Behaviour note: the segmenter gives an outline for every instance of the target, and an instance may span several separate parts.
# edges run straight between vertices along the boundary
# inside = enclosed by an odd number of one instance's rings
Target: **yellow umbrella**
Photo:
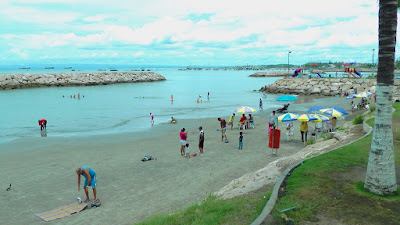
[[[319,120],[312,121],[310,122],[317,123],[326,122],[330,120],[327,116],[322,115],[318,114],[313,115]]]
[[[327,115],[334,117],[340,117],[344,114],[339,111],[333,108],[327,108],[325,109],[321,109],[320,111]]]
[[[246,106],[242,106],[234,110],[235,112],[240,114],[251,113],[256,112],[257,111],[253,108]]]
[[[297,121],[303,121],[307,122],[312,121],[317,121],[318,119],[318,118],[314,116],[316,115],[311,114],[304,114],[300,115],[297,119]]]

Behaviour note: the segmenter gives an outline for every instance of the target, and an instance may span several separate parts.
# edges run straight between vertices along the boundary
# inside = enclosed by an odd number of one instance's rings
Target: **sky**
[[[274,64],[288,64],[288,57],[291,64],[302,64],[310,62],[353,62],[370,63],[378,60],[378,0],[337,0],[333,1],[315,0],[288,0],[284,1],[258,0],[145,0],[0,0],[0,65],[69,64],[106,64],[127,65],[218,66]]]

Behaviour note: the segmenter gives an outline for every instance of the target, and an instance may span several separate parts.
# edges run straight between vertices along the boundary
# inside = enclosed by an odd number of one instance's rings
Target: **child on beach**
[[[237,149],[242,149],[243,147],[243,137],[242,132],[240,132],[239,141],[239,148]]]
[[[189,143],[187,143],[185,148],[186,158],[190,158],[190,154]]]

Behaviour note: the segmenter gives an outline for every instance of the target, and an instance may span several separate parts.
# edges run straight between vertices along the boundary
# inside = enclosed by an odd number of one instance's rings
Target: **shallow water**
[[[40,137],[41,133],[37,121],[43,118],[47,119],[47,137],[85,136],[89,135],[112,134],[141,131],[151,128],[149,112],[155,114],[155,124],[167,123],[172,115],[177,119],[191,119],[222,116],[226,117],[230,115],[237,106],[245,105],[258,109],[259,98],[263,99],[264,107],[279,108],[283,103],[276,102],[274,95],[263,97],[261,93],[252,91],[273,82],[280,78],[253,78],[247,77],[255,71],[214,70],[196,71],[180,71],[176,69],[166,68],[155,71],[166,77],[167,81],[143,83],[117,84],[100,86],[59,87],[6,90],[0,91],[0,116],[1,120],[0,143],[28,137]],[[197,103],[197,97],[201,94],[203,103]],[[69,98],[80,93],[81,97]],[[207,98],[207,92],[210,92],[210,98]],[[170,101],[173,94],[174,102]]]

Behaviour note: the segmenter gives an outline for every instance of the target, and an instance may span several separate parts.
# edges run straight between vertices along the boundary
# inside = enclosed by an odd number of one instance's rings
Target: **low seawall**
[[[304,78],[285,78],[277,80],[272,84],[261,87],[260,91],[271,93],[297,94],[306,95],[334,96],[340,93],[340,89],[343,93],[354,93],[357,89],[357,93],[365,91],[375,93],[376,89],[376,79],[359,79],[337,78],[310,78],[312,79]],[[400,96],[400,80],[395,78],[395,83],[393,96],[398,99]]]
[[[286,71],[267,71],[265,72],[257,72],[250,75],[248,76],[251,77],[283,77],[288,75],[289,73]]]
[[[152,72],[114,72],[112,73],[69,73],[47,74],[22,74],[0,75],[0,89],[15,89],[26,88],[43,87],[66,86],[79,86],[104,85],[118,83],[126,83],[145,82],[160,81],[167,80],[162,75]]]

